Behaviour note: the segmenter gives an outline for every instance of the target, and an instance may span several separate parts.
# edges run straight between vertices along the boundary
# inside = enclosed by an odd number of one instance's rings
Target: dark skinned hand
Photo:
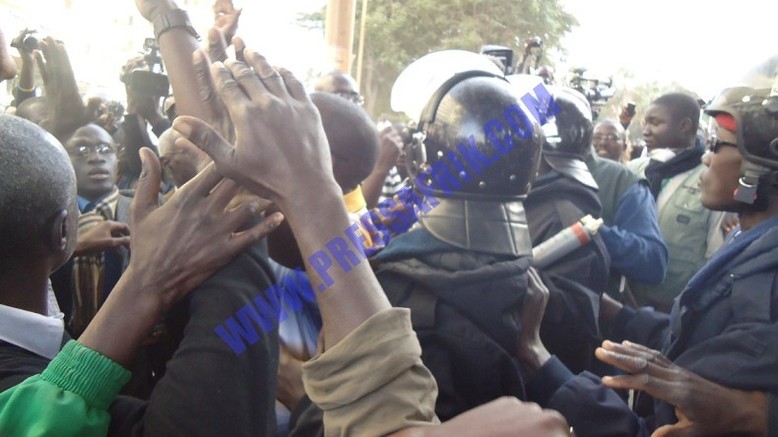
[[[77,129],[93,121],[93,116],[80,96],[74,73],[64,44],[60,41],[56,41],[51,37],[46,37],[40,44],[41,50],[36,54],[40,73],[43,79],[47,105],[49,109],[49,118],[43,122],[42,126],[62,142]]]
[[[626,341],[620,344],[606,341],[594,352],[599,359],[630,374],[624,375],[603,377],[603,384],[615,389],[630,389],[643,391],[674,406],[679,421],[674,424],[662,426],[654,432],[653,436],[711,436],[739,432],[752,433],[756,435],[764,435],[766,430],[766,398],[763,392],[747,392],[728,388],[707,380],[671,362],[659,352],[637,344]]]
[[[79,233],[76,247],[74,253],[75,256],[80,256],[98,253],[108,249],[111,249],[123,246],[129,247],[130,243],[130,230],[127,224],[110,220],[106,220],[99,223],[85,232]]]
[[[544,284],[539,274],[534,268],[529,268],[528,273],[528,288],[523,300],[520,318],[522,327],[518,342],[517,357],[529,373],[533,373],[545,363],[551,357],[540,339],[540,327],[549,297],[549,290]]]

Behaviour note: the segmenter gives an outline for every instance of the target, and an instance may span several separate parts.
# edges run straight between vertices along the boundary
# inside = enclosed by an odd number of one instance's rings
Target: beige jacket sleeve
[[[431,373],[421,362],[421,349],[416,335],[411,326],[410,311],[404,308],[391,308],[375,314],[333,347],[303,364],[303,380],[306,392],[312,401],[323,410],[324,429],[327,436],[381,436],[412,426],[438,424],[434,411],[437,394],[437,385]]]

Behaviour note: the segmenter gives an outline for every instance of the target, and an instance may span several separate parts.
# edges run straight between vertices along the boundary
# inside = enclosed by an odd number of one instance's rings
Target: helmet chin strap
[[[738,187],[734,193],[734,200],[751,205],[756,201],[759,181],[761,177],[772,172],[772,170],[767,167],[744,160],[741,166],[741,171],[742,175],[738,182]]]

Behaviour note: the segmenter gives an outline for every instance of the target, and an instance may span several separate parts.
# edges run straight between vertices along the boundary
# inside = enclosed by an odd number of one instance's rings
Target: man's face
[[[608,124],[601,124],[595,127],[593,134],[593,145],[598,156],[615,161],[620,161],[626,147],[623,134],[618,131],[616,127]]]
[[[673,119],[672,114],[665,106],[652,104],[648,107],[643,119],[643,136],[648,150],[659,148],[682,148],[686,147],[685,140],[680,125],[680,120]]]
[[[73,136],[67,141],[65,146],[76,174],[78,194],[86,199],[91,201],[99,199],[112,191],[116,180],[117,168],[116,148],[110,135],[103,129],[95,125],[88,125],[77,130]]]
[[[706,152],[702,157],[702,161],[706,168],[700,176],[701,199],[703,206],[712,210],[729,211],[738,211],[739,202],[734,200],[734,192],[738,187],[738,181],[741,175],[741,155],[736,145],[737,140],[735,134],[722,128],[717,128],[717,142],[713,149]]]

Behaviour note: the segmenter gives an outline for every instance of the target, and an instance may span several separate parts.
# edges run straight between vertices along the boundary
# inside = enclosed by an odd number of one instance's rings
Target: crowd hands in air
[[[35,49],[0,32],[0,79],[14,82],[13,115],[0,115],[0,435],[376,435],[419,436],[655,435],[659,436],[772,435],[778,432],[776,314],[778,171],[778,98],[770,93],[778,81],[776,57],[750,72],[743,84],[729,84],[703,111],[714,120],[716,136],[706,140],[698,129],[701,109],[695,99],[678,93],[655,96],[643,120],[647,154],[631,161],[625,130],[634,112],[625,108],[618,118],[593,121],[589,102],[578,92],[526,75],[507,77],[470,54],[450,53],[473,61],[472,70],[438,72],[443,79],[419,98],[415,138],[396,123],[369,119],[354,79],[339,71],[322,75],[311,92],[289,71],[275,66],[236,35],[241,12],[228,0],[216,0],[214,23],[202,48],[185,12],[170,0],[135,0],[139,12],[152,25],[173,94],[167,99],[138,90],[129,76],[144,60],[131,59],[121,72],[127,87],[126,106],[80,95],[64,42],[46,36]],[[532,268],[532,249],[588,215],[604,219],[599,231],[543,268]],[[760,108],[743,110],[730,102],[747,94]],[[36,95],[35,68],[42,79],[43,96]],[[21,67],[10,57],[17,49]],[[404,92],[399,78],[393,92]]]

